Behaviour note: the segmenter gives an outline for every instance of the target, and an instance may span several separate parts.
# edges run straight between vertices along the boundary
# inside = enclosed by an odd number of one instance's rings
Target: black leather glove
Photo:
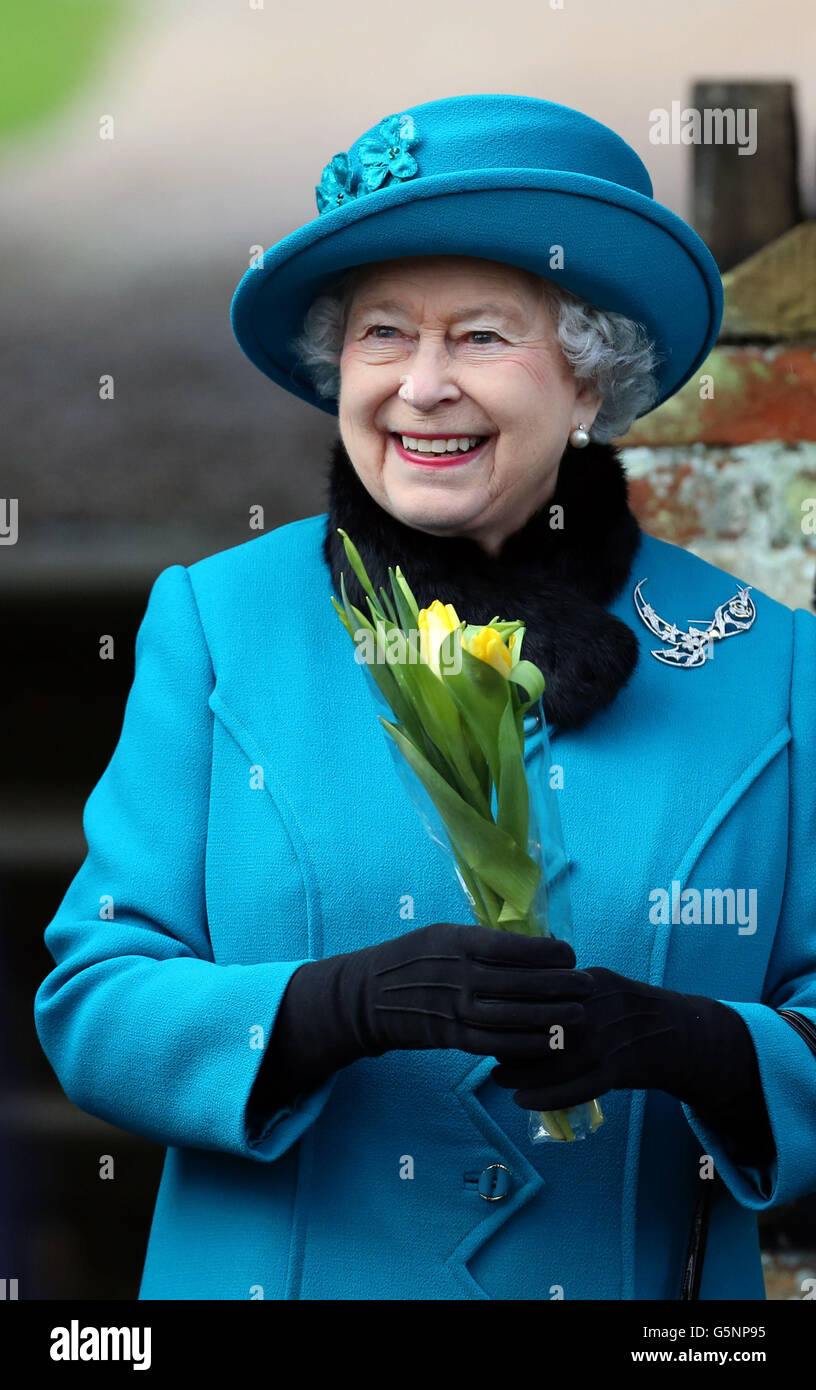
[[[600,967],[578,972],[591,978],[593,988],[579,1005],[574,1024],[565,1026],[563,1050],[548,1047],[535,1061],[521,1062],[496,1054],[500,1064],[490,1074],[498,1085],[515,1090],[514,1100],[521,1108],[547,1110],[565,1108],[599,1097],[611,1089],[660,1089],[692,1107],[729,1142],[734,1154],[761,1162],[773,1155],[774,1147],[753,1041],[743,1018],[734,1010],[714,999],[651,986]]]
[[[520,1060],[542,1052],[542,1038],[553,1024],[571,1025],[580,1013],[579,1001],[593,988],[589,974],[574,970],[575,954],[567,943],[550,938],[529,938],[479,925],[435,923],[372,946],[303,964],[294,972],[285,991],[250,1100],[251,1114],[276,1107],[318,1084],[337,1069],[363,1057],[377,1057],[390,1050],[444,1048]]]

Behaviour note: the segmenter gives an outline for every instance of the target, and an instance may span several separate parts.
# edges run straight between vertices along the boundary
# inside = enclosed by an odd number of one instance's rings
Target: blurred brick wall
[[[699,370],[679,393],[636,424],[619,443],[630,482],[630,504],[647,532],[690,550],[791,607],[815,609],[816,537],[813,517],[816,510],[816,222],[802,222],[723,276],[725,308],[719,341]]]

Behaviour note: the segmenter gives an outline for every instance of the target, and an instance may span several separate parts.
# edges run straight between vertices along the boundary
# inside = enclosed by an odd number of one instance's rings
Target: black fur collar
[[[580,452],[568,445],[562,458],[555,492],[548,502],[506,541],[498,557],[491,557],[471,538],[434,536],[404,524],[380,507],[362,484],[339,437],[331,446],[328,482],[328,524],[323,550],[339,598],[341,570],[352,602],[368,615],[363,593],[348,563],[337,527],[343,527],[357,546],[376,591],[382,584],[390,594],[388,566],[400,565],[421,607],[437,598],[453,604],[460,618],[470,623],[487,622],[494,616],[527,624],[522,654],[539,666],[545,677],[544,708],[548,721],[565,729],[581,726],[592,714],[610,704],[634,671],[640,646],[632,629],[605,609],[626,583],[640,537],[640,525],[628,506],[628,483],[616,447],[592,442]],[[564,507],[563,530],[550,528],[550,509],[554,504]]]

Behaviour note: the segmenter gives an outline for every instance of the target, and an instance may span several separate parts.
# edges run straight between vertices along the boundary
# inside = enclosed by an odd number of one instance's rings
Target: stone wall
[[[693,378],[673,398],[641,420],[618,442],[629,478],[631,503],[645,531],[684,547],[791,607],[816,608],[816,222],[803,222],[724,275],[725,309],[719,341]]]

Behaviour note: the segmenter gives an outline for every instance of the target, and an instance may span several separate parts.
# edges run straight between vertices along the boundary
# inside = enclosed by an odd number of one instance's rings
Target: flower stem
[[[604,1117],[600,1103],[596,1098],[589,1103],[592,1122],[591,1127],[593,1131],[601,1124],[604,1123]]]
[[[539,1111],[539,1119],[546,1132],[552,1139],[562,1141],[575,1138],[566,1118],[566,1111],[553,1111],[549,1112]]]
[[[570,1142],[575,1141],[576,1137],[568,1116],[568,1108],[545,1112],[540,1110],[538,1114],[541,1124],[551,1139]],[[599,1101],[595,1099],[586,1103],[589,1111],[590,1121],[590,1132],[594,1132],[604,1121],[604,1117]]]
[[[474,913],[480,921],[489,926],[495,926],[498,913],[495,896],[485,885],[481,885],[475,872],[470,869],[457,849],[448,830],[448,837],[451,843],[456,861],[463,879],[473,900]]]

